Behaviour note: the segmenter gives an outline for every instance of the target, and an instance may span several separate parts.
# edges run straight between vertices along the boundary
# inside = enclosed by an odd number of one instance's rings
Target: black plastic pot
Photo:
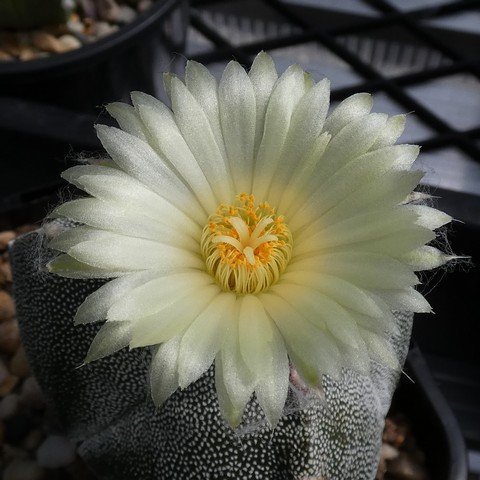
[[[467,480],[468,476],[467,456],[465,443],[457,422],[445,399],[438,388],[418,347],[414,345],[410,349],[405,367],[405,372],[411,379],[404,375],[395,393],[392,405],[392,410],[404,413],[412,423],[414,435],[426,456],[427,468],[430,474],[430,478],[436,480]]]
[[[74,110],[94,113],[98,106],[111,101],[126,99],[132,90],[139,90],[150,93],[155,93],[155,81],[165,69],[171,71],[172,52],[182,52],[186,33],[187,15],[187,0],[158,0],[149,10],[141,14],[131,23],[123,27],[119,31],[96,42],[69,53],[23,62],[0,62],[0,95],[28,99]]]

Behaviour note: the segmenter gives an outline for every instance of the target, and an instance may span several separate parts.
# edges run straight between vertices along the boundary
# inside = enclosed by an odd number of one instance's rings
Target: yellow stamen
[[[210,216],[202,234],[201,245],[208,271],[213,275],[221,287],[226,291],[232,291],[240,294],[257,293],[266,289],[276,282],[286,267],[291,257],[293,242],[290,231],[283,216],[276,216],[275,211],[268,203],[264,202],[256,206],[254,196],[243,193],[237,196],[237,202],[233,205],[220,204],[215,213]]]

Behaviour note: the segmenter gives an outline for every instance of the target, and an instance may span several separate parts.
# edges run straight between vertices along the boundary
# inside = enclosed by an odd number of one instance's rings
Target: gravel
[[[123,26],[134,21],[139,14],[149,9],[155,0],[79,0],[76,7],[71,14],[66,23],[54,25],[47,25],[40,29],[28,30],[0,30],[0,62],[23,61],[28,61],[73,51],[103,38],[116,32]],[[5,232],[7,241],[12,239],[7,237],[12,232]],[[0,247],[6,241],[0,237]]]

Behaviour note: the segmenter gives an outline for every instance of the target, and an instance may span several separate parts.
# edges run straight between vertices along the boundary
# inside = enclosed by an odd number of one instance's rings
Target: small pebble
[[[12,392],[18,383],[19,382],[19,378],[13,375],[9,375],[0,385],[0,397],[3,397],[7,395]]]
[[[16,415],[19,409],[19,396],[15,393],[11,393],[4,397],[0,402],[0,420],[8,419]]]
[[[391,460],[388,464],[388,471],[390,475],[399,480],[427,480],[428,478],[424,467],[418,464],[411,459],[407,453],[401,452],[395,459]]]
[[[45,405],[45,400],[37,381],[34,377],[28,377],[24,382],[21,389],[20,398],[22,404],[29,407],[34,408],[43,408]]]
[[[14,57],[5,51],[1,49],[0,50],[0,61],[10,61],[14,59]]]
[[[55,53],[61,53],[64,51],[64,47],[62,45],[56,37],[44,31],[40,30],[32,33],[32,42],[33,46],[40,50]]]
[[[383,434],[383,441],[392,445],[398,447],[402,446],[405,441],[405,439],[408,435],[408,427],[406,423],[401,419],[395,419],[387,418],[385,422],[385,426]]]
[[[74,34],[81,35],[84,33],[84,26],[82,22],[80,22],[80,20],[78,16],[76,16],[72,15],[70,19],[69,19],[67,23],[67,27],[69,32]]]
[[[27,46],[22,45],[21,48],[19,55],[19,59],[23,61],[26,61],[34,59],[36,55],[35,54],[36,52],[31,48]]]
[[[14,240],[16,236],[15,232],[10,230],[6,230],[8,231],[4,231],[0,232],[0,251],[6,250],[10,241]],[[0,52],[2,51],[4,50],[0,50]]]
[[[12,296],[4,290],[0,290],[0,322],[13,318],[15,315],[15,308]]]
[[[381,457],[385,459],[386,460],[391,460],[397,457],[398,457],[399,453],[397,449],[394,447],[388,444],[383,443],[381,449]]]
[[[131,22],[137,18],[138,14],[148,10],[155,0],[63,0],[64,4],[70,4],[72,8],[68,20],[63,23],[45,25],[32,32],[28,30],[19,30],[14,32],[0,31],[0,61],[9,61],[16,60],[27,61],[51,56],[53,54],[60,54],[72,51],[80,48],[84,45],[89,44],[114,33],[123,25]],[[5,276],[0,270],[0,285],[5,283]]]
[[[121,15],[121,11],[120,7],[115,0],[97,0],[97,11],[100,18],[102,20],[110,22],[118,23]]]
[[[65,437],[57,435],[51,435],[45,439],[45,440],[38,449],[36,453],[36,459],[39,465],[46,468],[58,468],[65,467],[74,462],[76,454],[75,451],[75,446]]]
[[[111,25],[111,24],[107,22],[99,21],[94,24],[92,28],[93,32],[92,30],[93,35],[97,38],[102,38],[111,34],[117,31],[118,31],[119,27],[116,25]]]
[[[11,320],[6,320],[0,323],[0,352],[10,355],[14,354],[20,346],[20,338],[17,320],[15,319],[9,319]]]
[[[7,282],[12,282],[12,272],[10,264],[8,261],[0,261],[0,274],[6,283]]]
[[[121,7],[120,5],[120,10],[119,15],[117,21],[120,23],[126,24],[132,22],[137,16],[137,12],[132,8],[127,5],[122,5]]]
[[[152,0],[140,0],[137,6],[137,8],[139,12],[143,12],[147,10],[151,7],[153,3]]]
[[[3,475],[2,480],[40,480],[44,477],[44,473],[43,469],[39,466],[32,460],[20,459],[14,459],[5,469]]]
[[[21,378],[25,378],[29,375],[30,371],[29,365],[25,350],[21,345],[12,358],[10,362],[10,372],[15,375]]]
[[[66,52],[78,49],[82,46],[82,43],[77,38],[72,35],[66,34],[68,35],[63,35],[57,39],[62,44],[63,52]]]

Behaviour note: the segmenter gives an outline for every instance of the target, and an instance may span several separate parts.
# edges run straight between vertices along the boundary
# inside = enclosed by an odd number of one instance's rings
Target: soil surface
[[[117,31],[123,25],[130,23],[141,13],[149,9],[155,0],[78,0],[75,7],[65,23],[50,25],[34,29],[22,30],[14,30],[0,29],[0,61],[27,61],[72,51],[103,38]]]

